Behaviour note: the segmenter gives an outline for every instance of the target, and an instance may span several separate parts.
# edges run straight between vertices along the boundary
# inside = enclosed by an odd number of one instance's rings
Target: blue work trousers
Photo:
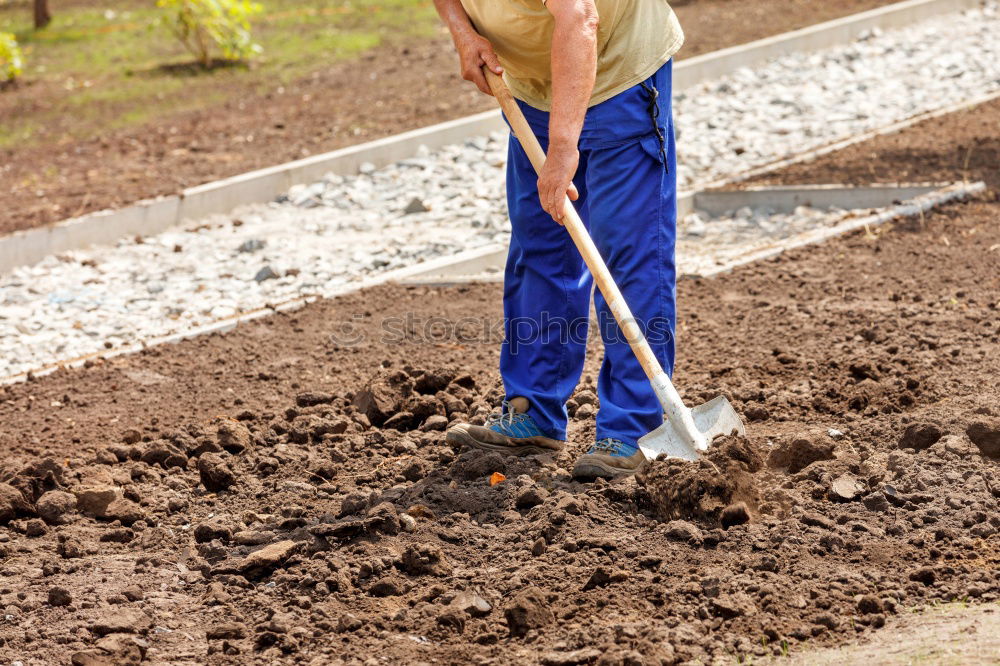
[[[671,104],[671,65],[669,61],[649,79],[588,110],[579,142],[580,162],[574,181],[581,197],[574,203],[634,315],[666,372],[673,373],[676,284],[675,253],[676,223],[676,159]],[[505,340],[502,347],[500,367],[508,399],[519,396],[529,399],[531,416],[546,435],[561,440],[566,438],[567,413],[565,405],[576,387],[584,365],[593,279],[567,232],[540,207],[536,175],[520,143],[511,136],[507,166],[507,195],[512,234],[504,281]],[[662,424],[662,407],[600,292],[593,297],[605,352],[598,380],[597,440],[610,436],[630,443]],[[519,103],[542,146],[547,149],[549,113]]]

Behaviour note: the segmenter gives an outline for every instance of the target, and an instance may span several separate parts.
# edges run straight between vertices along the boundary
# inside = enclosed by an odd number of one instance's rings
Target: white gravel
[[[812,53],[792,54],[773,60],[763,67],[743,68],[726,77],[675,92],[674,105],[678,128],[679,178],[681,189],[697,189],[699,185],[922,113],[1000,89],[1000,6],[994,1],[979,9],[934,18],[903,29],[883,33],[877,29],[852,44]]]
[[[0,277],[0,377],[190,328],[307,294],[328,293],[372,274],[506,239],[509,230],[502,185],[506,137],[494,134],[378,169],[365,167],[359,175],[294,187],[281,202],[249,206],[144,240],[62,255]],[[1000,14],[994,2],[983,9],[934,19],[903,30],[869,35],[853,44],[813,54],[789,56],[674,94],[679,138],[679,178],[682,190],[730,176],[752,167],[1000,88]],[[704,252],[722,252],[834,220],[833,214],[801,210],[795,214],[763,218],[750,212],[726,222],[689,220],[682,224],[680,247],[712,262]]]

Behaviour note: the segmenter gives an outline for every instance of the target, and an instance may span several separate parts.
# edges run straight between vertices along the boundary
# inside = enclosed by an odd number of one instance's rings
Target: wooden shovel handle
[[[605,263],[571,201],[567,196],[564,201],[565,209],[563,223],[588,267],[632,349],[655,389],[660,381],[666,380],[663,369],[642,333]],[[541,172],[546,156],[534,133],[502,78],[490,71],[488,67],[482,67],[485,77],[504,114],[537,173]]]

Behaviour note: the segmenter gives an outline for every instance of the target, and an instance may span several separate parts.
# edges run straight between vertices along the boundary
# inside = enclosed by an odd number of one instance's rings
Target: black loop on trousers
[[[640,84],[649,97],[648,112],[652,122],[654,132],[658,138],[661,161],[665,169],[669,172],[668,162],[666,152],[666,148],[665,137],[659,126],[658,119],[660,112],[658,101],[659,92],[655,87],[650,85],[645,82],[641,82]]]

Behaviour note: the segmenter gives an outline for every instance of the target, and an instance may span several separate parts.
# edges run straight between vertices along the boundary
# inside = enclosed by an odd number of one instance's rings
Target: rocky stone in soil
[[[93,517],[102,517],[106,515],[108,506],[122,497],[120,489],[110,486],[84,486],[71,489],[77,500],[77,508],[82,514]]]
[[[220,455],[213,453],[203,453],[198,460],[197,466],[201,482],[208,491],[215,492],[226,490],[237,482],[237,477],[229,465]]]
[[[284,540],[265,547],[246,556],[235,568],[249,580],[258,580],[269,575],[297,551],[300,546],[293,540]]]

